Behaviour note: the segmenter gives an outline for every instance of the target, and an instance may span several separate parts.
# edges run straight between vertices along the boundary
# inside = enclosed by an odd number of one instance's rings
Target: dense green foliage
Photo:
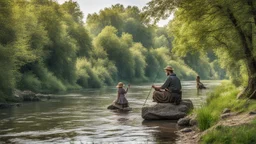
[[[238,88],[229,81],[224,81],[221,85],[217,87],[210,93],[208,98],[207,99],[205,104],[194,112],[197,114],[198,126],[201,130],[205,130],[209,128],[215,124],[220,118],[220,116],[225,108],[229,108],[231,111],[236,112],[244,112],[248,111],[253,110],[256,108],[256,102],[253,100],[248,101],[246,100],[240,100],[236,99],[237,94],[239,93],[240,89]]]
[[[245,97],[256,98],[256,91],[255,93],[256,85],[256,67],[255,48],[256,50],[255,41],[256,19],[256,2],[251,0],[235,0],[237,1],[229,0],[217,0],[213,1],[197,0],[192,1],[190,0],[170,1],[162,0],[152,0],[145,8],[146,12],[145,17],[150,19],[152,16],[156,20],[163,17],[167,17],[170,13],[174,12],[175,18],[169,25],[174,37],[173,46],[174,44],[174,50],[179,56],[184,56],[188,53],[203,52],[214,52],[219,59],[221,66],[226,69],[234,84],[246,86],[245,91],[239,97]],[[215,61],[211,66],[217,69]],[[217,70],[213,75],[222,72]],[[209,71],[209,66],[207,66],[207,71]]]
[[[213,130],[208,133],[202,137],[201,143],[206,144],[210,144],[208,143],[215,144],[251,144],[256,143],[256,128],[255,130],[256,125],[256,121],[254,121],[250,124],[232,127],[224,126],[220,126]]]
[[[199,73],[205,79],[217,79],[225,77],[225,72],[218,73],[216,70],[220,70],[219,65],[215,57],[211,57],[201,52],[185,56],[181,58],[176,56],[172,53],[173,47],[173,36],[170,27],[159,27],[150,25],[141,19],[142,14],[138,7],[132,6],[125,7],[119,4],[103,9],[98,13],[88,15],[86,23],[83,22],[83,14],[80,10],[79,5],[75,2],[70,0],[60,4],[52,0],[17,0],[13,1],[7,0],[1,0],[0,5],[0,68],[0,100],[8,99],[12,95],[12,91],[16,88],[23,90],[32,90],[38,92],[51,92],[64,91],[69,89],[92,88],[97,88],[106,85],[112,85],[118,81],[135,82],[142,82],[151,81],[156,75],[159,69],[160,71],[158,76],[159,80],[165,79],[165,74],[162,70],[166,65],[172,65],[179,77],[183,80],[194,80]],[[199,64],[206,68],[204,69],[200,68]],[[195,56],[201,59],[194,59]]]

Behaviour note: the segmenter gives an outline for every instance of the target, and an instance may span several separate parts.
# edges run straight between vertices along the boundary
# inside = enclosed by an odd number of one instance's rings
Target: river
[[[150,84],[146,84],[142,85],[132,85],[127,95],[127,98],[133,110],[126,113],[122,113],[111,111],[106,109],[116,97],[116,87],[106,87],[99,90],[97,89],[89,89],[77,91],[71,91],[67,93],[61,93],[53,95],[55,97],[47,101],[36,102],[28,103],[23,103],[21,107],[12,107],[14,108],[0,110],[0,143],[34,143],[36,144],[45,143],[106,143],[159,143],[164,142],[175,143],[178,138],[175,132],[179,129],[174,121],[165,120],[163,121],[144,121],[141,117],[141,108],[150,89]],[[183,91],[183,98],[190,99],[193,101],[195,107],[199,106],[205,101],[206,95],[215,86],[220,84],[220,81],[201,81],[210,89],[197,92],[194,81],[182,81]],[[146,105],[154,104],[151,95]]]

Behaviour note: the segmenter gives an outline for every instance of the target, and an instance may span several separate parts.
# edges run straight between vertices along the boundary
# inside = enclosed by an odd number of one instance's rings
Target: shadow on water
[[[163,121],[150,121],[144,120],[142,123],[143,126],[148,127],[156,130],[154,131],[152,131],[152,136],[154,136],[154,141],[157,142],[175,142],[178,136],[175,131],[179,130],[176,124],[177,121],[161,120]]]
[[[73,142],[78,143],[82,142],[107,143],[113,142],[118,143],[128,143],[131,141],[139,143],[157,143],[166,142],[175,143],[177,136],[175,133],[178,129],[175,122],[171,121],[144,121],[141,117],[141,109],[145,99],[150,89],[150,85],[146,84],[144,85],[136,86],[132,86],[127,95],[127,98],[133,111],[125,112],[107,110],[107,106],[116,98],[116,89],[112,87],[108,87],[101,89],[89,89],[78,91],[71,91],[67,93],[53,94],[55,98],[45,102],[25,103],[20,107],[15,107],[8,109],[0,110],[0,143],[67,143]],[[211,88],[219,84],[219,81],[208,81],[204,82],[210,89],[208,90],[197,93],[194,82],[182,82],[183,88],[183,98],[191,99],[196,107],[200,105],[206,98],[206,94]],[[155,104],[152,101],[152,93],[147,102],[147,105]]]

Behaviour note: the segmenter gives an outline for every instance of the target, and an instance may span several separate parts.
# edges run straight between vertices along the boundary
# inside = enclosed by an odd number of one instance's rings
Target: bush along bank
[[[14,106],[20,107],[22,105],[21,102],[35,102],[49,100],[53,98],[54,97],[49,94],[45,94],[37,93],[27,90],[23,91],[16,89],[15,89],[13,93],[14,94],[13,97],[11,97],[8,101],[4,101],[0,102],[0,109],[10,108]]]
[[[243,143],[247,144],[255,143],[256,136],[255,132],[256,118],[256,101],[247,99],[237,99],[237,95],[241,90],[228,81],[223,81],[221,85],[215,88],[209,95],[205,103],[199,108],[193,111],[193,113],[188,117],[179,120],[178,124],[185,126],[190,126],[190,130],[188,134],[183,132],[188,128],[184,129],[178,132],[181,136],[181,141],[185,142],[194,143],[231,143]]]

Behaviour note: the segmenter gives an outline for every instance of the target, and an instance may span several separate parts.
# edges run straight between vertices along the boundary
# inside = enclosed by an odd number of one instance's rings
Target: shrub
[[[41,82],[42,91],[56,92],[61,91],[65,91],[66,89],[66,87],[61,80],[60,80],[42,64],[36,64],[38,65],[34,65],[33,68],[35,74]]]
[[[93,69],[90,63],[84,58],[79,58],[77,61],[76,66],[76,70],[78,77],[77,83],[83,87],[86,88],[90,87],[93,88],[97,88],[102,86],[103,84],[103,83],[98,76],[95,69]]]
[[[26,90],[39,91],[41,90],[41,82],[32,72],[28,72],[24,74],[23,73],[22,78],[18,85],[18,88],[22,90]]]

